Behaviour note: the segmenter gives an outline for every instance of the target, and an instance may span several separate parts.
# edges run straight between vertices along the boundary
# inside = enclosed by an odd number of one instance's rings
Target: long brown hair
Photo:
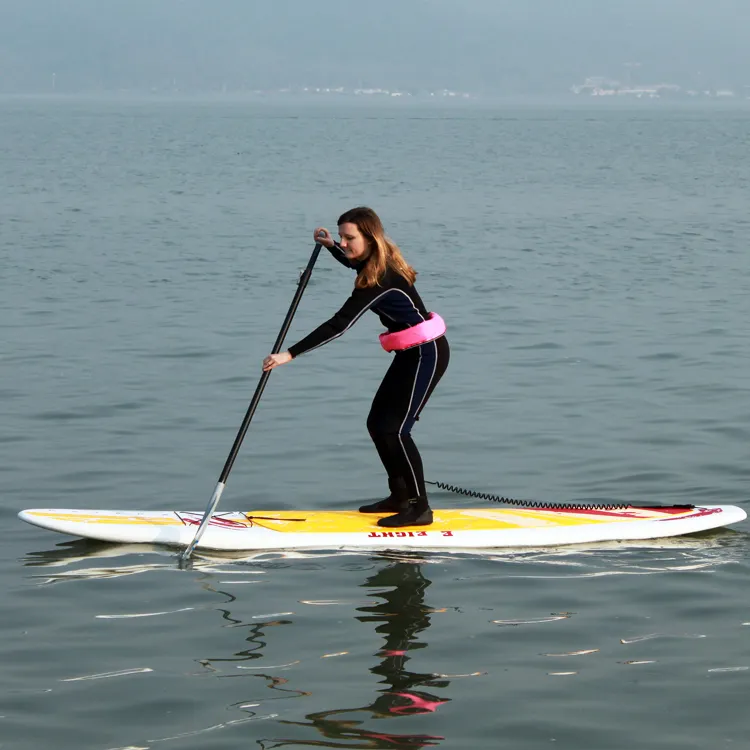
[[[361,288],[377,286],[388,268],[392,269],[406,279],[409,285],[414,285],[417,273],[405,260],[399,247],[386,236],[380,218],[371,208],[360,206],[347,211],[339,217],[338,224],[351,223],[355,224],[370,246],[371,253],[365,264],[358,274],[355,283],[355,287]]]

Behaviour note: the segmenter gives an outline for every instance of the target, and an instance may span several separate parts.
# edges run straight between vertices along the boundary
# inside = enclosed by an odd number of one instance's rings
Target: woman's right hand
[[[326,228],[322,227],[317,227],[314,232],[314,236],[315,242],[319,243],[328,248],[332,248],[334,245],[334,240],[331,234]]]

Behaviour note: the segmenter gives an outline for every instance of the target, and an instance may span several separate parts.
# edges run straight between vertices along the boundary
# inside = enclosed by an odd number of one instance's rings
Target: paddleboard
[[[377,549],[400,548],[485,549],[509,547],[541,547],[598,542],[654,539],[684,535],[730,525],[744,520],[748,515],[742,508],[728,505],[711,506],[631,507],[619,510],[503,508],[433,509],[434,523],[429,526],[388,529],[376,525],[379,514],[364,514],[354,511],[279,511],[221,512],[213,516],[198,546],[205,550],[267,550],[369,548]],[[21,519],[35,526],[69,535],[108,542],[133,544],[144,543],[185,547],[190,543],[203,516],[202,512],[178,511],[124,511],[61,509],[28,509],[18,513]]]

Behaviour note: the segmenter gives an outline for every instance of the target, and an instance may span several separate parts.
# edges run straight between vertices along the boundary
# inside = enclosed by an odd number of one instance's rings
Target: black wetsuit
[[[367,427],[387,473],[392,496],[399,499],[426,498],[422,460],[410,434],[411,428],[449,364],[450,348],[444,335],[437,340],[397,352],[374,398],[367,422]],[[389,268],[377,286],[365,288],[355,288],[349,298],[335,315],[289,349],[293,358],[317,348],[342,335],[369,309],[376,313],[389,333],[403,330],[425,321],[428,313],[414,286],[398,273]],[[329,250],[335,258],[348,267],[361,270],[362,264],[351,264],[338,244]]]

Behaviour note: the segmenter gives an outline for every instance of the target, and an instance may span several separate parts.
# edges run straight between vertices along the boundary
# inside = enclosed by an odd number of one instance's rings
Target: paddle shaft
[[[186,547],[181,556],[181,560],[187,560],[199,542],[218,504],[235,460],[260,400],[271,372],[269,369],[263,373],[257,386],[223,469],[200,524],[191,543]],[[305,289],[308,283],[322,246],[317,242],[307,265],[300,277],[297,289],[273,348],[272,353],[279,353],[286,335]]]

